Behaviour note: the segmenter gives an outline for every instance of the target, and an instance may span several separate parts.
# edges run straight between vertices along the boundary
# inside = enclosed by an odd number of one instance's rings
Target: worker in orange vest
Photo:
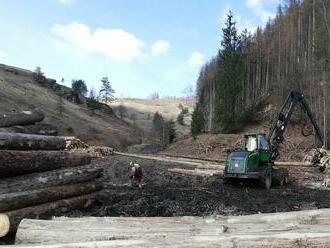
[[[130,177],[131,181],[131,186],[139,186],[137,187],[142,188],[142,183],[141,185],[142,177],[143,175],[141,166],[138,163],[134,162],[134,164],[131,160],[130,164],[131,168],[131,173]]]

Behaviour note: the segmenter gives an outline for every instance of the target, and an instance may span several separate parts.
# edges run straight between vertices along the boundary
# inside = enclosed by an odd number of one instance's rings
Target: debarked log
[[[0,178],[14,176],[36,172],[47,171],[56,169],[64,167],[72,167],[89,164],[91,161],[91,157],[88,153],[81,151],[24,151],[4,150],[0,150]]]
[[[86,166],[83,166],[71,168],[59,169],[51,171],[42,172],[1,179],[0,182],[0,194],[4,194],[23,191],[27,190],[33,190],[45,188],[49,187],[60,186],[85,182],[101,177],[103,173],[103,168],[93,168],[89,165]]]
[[[40,189],[38,190],[30,190],[0,195],[0,212],[10,211],[27,207],[38,205],[49,202],[52,202],[63,199],[70,198],[82,195],[89,194],[102,189],[102,182],[90,181],[92,182],[88,182],[70,185],[58,186]]]
[[[177,244],[181,241],[183,245],[193,241],[201,241],[200,245],[205,241],[204,245],[212,241],[216,242],[227,241],[233,245],[237,240],[238,247],[258,247],[258,245],[265,244],[269,247],[289,247],[296,242],[300,241],[304,244],[310,242],[310,244],[324,245],[323,241],[330,241],[330,224],[329,217],[330,211],[327,209],[317,210],[256,215],[227,217],[223,216],[201,218],[203,217],[110,217],[60,218],[56,218],[52,220],[23,220],[19,227],[16,237],[16,244],[54,244],[76,242],[81,242],[115,240],[121,239],[128,240],[137,240],[142,239],[157,243],[156,242]],[[236,247],[234,246],[223,246],[226,247]],[[271,246],[277,244],[279,246]]]
[[[44,112],[38,109],[36,109],[29,111],[25,111],[5,114],[0,116],[0,127],[9,127],[17,125],[29,125],[42,121],[45,117],[45,116]]]
[[[38,135],[18,133],[8,133],[0,132],[0,149],[13,150],[64,150],[66,147],[66,138],[58,136],[52,136]]]

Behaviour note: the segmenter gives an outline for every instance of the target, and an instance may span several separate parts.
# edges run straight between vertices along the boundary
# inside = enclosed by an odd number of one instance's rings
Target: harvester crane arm
[[[318,147],[323,144],[323,137],[320,129],[313,114],[302,93],[296,91],[292,91],[287,97],[277,116],[277,117],[271,128],[268,136],[268,140],[272,147],[273,151],[273,159],[276,159],[279,155],[278,149],[280,144],[284,142],[284,133],[289,123],[293,113],[298,104],[307,115],[311,122],[314,128],[315,135]]]

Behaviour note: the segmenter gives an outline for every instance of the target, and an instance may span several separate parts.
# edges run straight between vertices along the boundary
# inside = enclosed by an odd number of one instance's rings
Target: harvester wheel
[[[272,176],[270,172],[267,172],[265,176],[262,181],[263,183],[264,188],[268,190],[269,189],[271,188],[272,182]]]

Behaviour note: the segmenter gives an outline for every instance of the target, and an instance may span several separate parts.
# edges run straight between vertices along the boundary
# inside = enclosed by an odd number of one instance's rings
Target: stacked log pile
[[[316,210],[242,216],[183,217],[115,217],[97,218],[93,217],[81,218],[56,218],[52,220],[23,220],[18,229],[15,242],[20,248],[27,247],[116,247],[224,247],[228,248],[241,247],[270,247],[274,248],[295,247],[330,247],[330,209],[320,209]]]
[[[35,134],[46,135],[50,135],[54,136],[58,134],[57,128],[49,124],[39,123],[45,119],[45,114],[41,110],[35,109],[30,111],[14,112],[6,114],[0,116],[0,132],[21,133]]]
[[[102,168],[94,168],[90,165],[92,157],[87,151],[69,150],[66,149],[73,138],[20,133],[0,132],[0,213],[4,214],[1,219],[9,219],[4,225],[0,226],[0,237],[15,232],[20,221],[24,218],[47,218],[74,209],[84,208],[91,204],[96,192],[101,190],[102,186],[98,179],[102,174]],[[10,127],[17,124],[22,125],[26,124],[29,125],[41,120],[43,115],[40,111],[34,112],[30,112],[18,113],[0,117],[0,127]],[[8,221],[9,225],[5,225]]]

